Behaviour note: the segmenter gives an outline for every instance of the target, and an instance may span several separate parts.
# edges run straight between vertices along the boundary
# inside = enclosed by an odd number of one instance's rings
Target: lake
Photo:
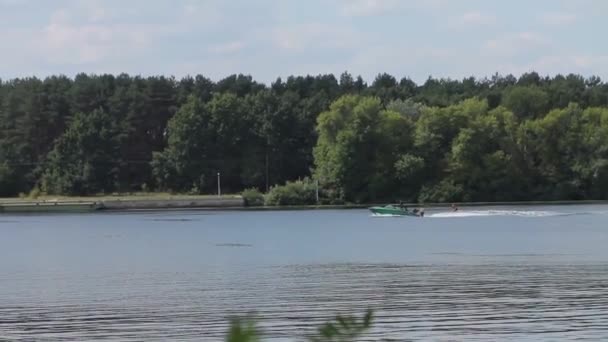
[[[255,313],[268,341],[292,341],[311,332],[312,328],[339,313],[362,315],[367,307],[375,309],[375,324],[365,340],[500,341],[608,340],[608,206],[573,206],[470,208],[454,213],[427,210],[426,218],[371,217],[367,210],[269,211],[202,211],[0,216],[0,339],[12,341],[222,341],[230,317]]]

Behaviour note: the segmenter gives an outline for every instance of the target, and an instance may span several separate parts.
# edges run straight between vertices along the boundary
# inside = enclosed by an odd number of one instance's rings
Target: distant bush
[[[309,205],[316,204],[316,185],[309,179],[305,179],[292,182],[287,182],[285,185],[272,187],[265,199],[265,204],[271,206],[294,205]]]
[[[42,194],[42,192],[38,186],[36,186],[29,192],[28,197],[28,198],[33,199],[38,199]]]
[[[264,204],[264,195],[258,190],[254,188],[250,188],[243,191],[241,195],[243,198],[246,207],[247,206],[263,206]]]
[[[320,197],[319,199],[320,203],[318,204],[327,205],[342,205],[346,203],[344,200],[343,194],[340,191],[333,188],[326,188],[324,189],[320,189]]]

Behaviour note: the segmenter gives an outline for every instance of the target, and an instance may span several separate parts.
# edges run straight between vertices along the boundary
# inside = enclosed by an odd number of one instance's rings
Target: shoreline
[[[319,210],[341,210],[364,209],[374,206],[380,206],[386,204],[373,204],[309,205],[281,206],[262,206],[252,207],[246,206],[244,199],[240,196],[234,195],[219,196],[170,195],[165,196],[154,194],[149,195],[137,195],[115,196],[41,199],[0,199],[0,213],[43,213],[54,212],[58,213],[91,212],[157,211],[210,210],[251,211]],[[522,206],[536,206],[608,204],[608,200],[581,200],[577,201],[519,201],[497,202],[473,202],[455,203],[460,207]],[[407,207],[446,208],[450,207],[451,203],[403,203]]]
[[[33,199],[4,199],[0,200],[0,213],[38,213],[55,212],[62,213],[85,212],[116,211],[143,210],[171,210],[194,209],[222,209],[235,207],[236,208],[244,207],[245,203],[241,196],[190,196],[186,195],[182,196],[160,196],[156,195],[144,196],[130,196],[81,197],[75,198]]]

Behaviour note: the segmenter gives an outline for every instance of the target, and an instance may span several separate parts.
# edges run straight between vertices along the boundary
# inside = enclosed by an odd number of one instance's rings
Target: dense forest
[[[13,196],[34,191],[52,194],[80,195],[117,192],[156,191],[214,193],[217,172],[221,172],[222,192],[236,193],[251,187],[265,192],[273,185],[307,177],[318,181],[326,197],[355,202],[398,199],[418,201],[478,201],[548,199],[608,199],[608,85],[596,77],[584,78],[578,75],[543,77],[532,71],[518,77],[496,75],[490,78],[457,80],[430,78],[420,86],[407,77],[400,80],[388,74],[379,74],[371,84],[346,72],[341,75],[294,76],[265,85],[245,75],[233,75],[216,82],[202,76],[179,78],[78,74],[74,79],[62,76],[0,80],[0,196]]]

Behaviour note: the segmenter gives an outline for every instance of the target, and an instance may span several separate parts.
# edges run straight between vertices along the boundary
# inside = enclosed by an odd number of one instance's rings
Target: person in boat
[[[408,208],[404,205],[403,201],[399,201],[399,207],[401,210],[408,211]]]
[[[459,211],[458,210],[458,208],[453,202],[451,206],[453,212]]]

